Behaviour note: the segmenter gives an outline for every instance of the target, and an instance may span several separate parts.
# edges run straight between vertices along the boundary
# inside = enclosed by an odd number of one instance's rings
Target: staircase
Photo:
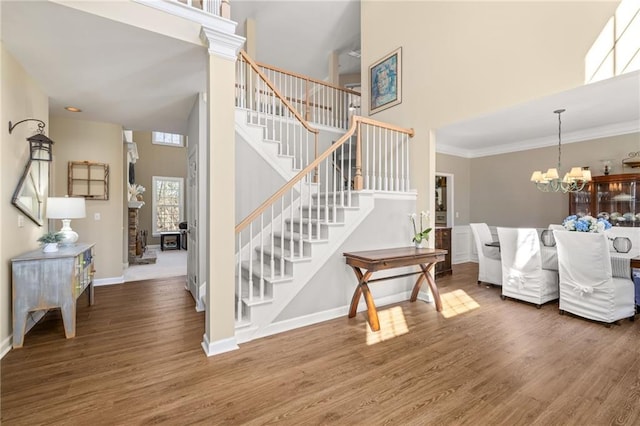
[[[248,58],[238,64],[236,135],[249,145],[287,183],[236,226],[236,339],[240,343],[282,331],[282,326],[275,322],[279,315],[373,210],[375,194],[383,191],[400,193],[408,191],[408,139],[413,135],[411,130],[399,128],[362,117],[353,117],[351,127],[326,151],[317,154],[318,132],[306,122]],[[251,65],[253,76],[247,70]]]
[[[236,276],[241,290],[236,292],[236,308],[237,312],[236,337],[240,343],[272,333],[270,327],[277,316],[352,232],[373,209],[373,193],[357,193],[343,187],[331,192],[321,192],[319,184],[309,178],[302,182],[284,208],[262,223],[267,232],[257,241],[253,241],[253,249],[240,260]],[[302,160],[300,154],[294,155],[285,132],[271,133],[269,129],[277,118],[271,118],[259,124],[253,119],[250,111],[238,109],[236,116],[236,133],[264,159],[285,181],[290,181],[301,169]]]

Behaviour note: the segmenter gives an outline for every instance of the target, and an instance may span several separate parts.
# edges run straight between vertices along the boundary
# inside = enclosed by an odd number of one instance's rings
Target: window
[[[152,134],[152,142],[153,144],[173,146],[176,147],[184,147],[184,136],[179,134],[175,134],[162,132],[158,132],[154,131]]]
[[[153,236],[159,236],[161,232],[175,231],[179,231],[178,225],[182,221],[183,213],[183,178],[172,177],[152,176],[153,196],[152,202],[153,214],[152,220],[153,226],[152,232]]]

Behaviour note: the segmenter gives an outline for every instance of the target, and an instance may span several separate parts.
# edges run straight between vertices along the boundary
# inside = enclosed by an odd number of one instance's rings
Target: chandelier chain
[[[561,170],[561,113],[564,111],[559,110],[555,112],[558,114],[558,166],[558,170]]]

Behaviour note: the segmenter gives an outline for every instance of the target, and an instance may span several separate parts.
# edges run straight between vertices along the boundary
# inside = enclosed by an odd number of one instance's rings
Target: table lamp
[[[78,239],[78,234],[70,228],[71,219],[82,218],[86,217],[85,200],[83,197],[47,197],[46,214],[47,218],[52,219],[62,219],[62,227],[59,231],[63,237],[60,244],[65,245],[73,245]]]

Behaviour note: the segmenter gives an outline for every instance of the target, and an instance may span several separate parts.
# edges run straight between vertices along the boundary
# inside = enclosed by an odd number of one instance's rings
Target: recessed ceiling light
[[[65,109],[71,112],[82,112],[82,110],[76,107],[70,106],[66,106]]]
[[[361,50],[359,49],[355,50],[352,50],[346,53],[350,56],[356,58],[361,58]]]

